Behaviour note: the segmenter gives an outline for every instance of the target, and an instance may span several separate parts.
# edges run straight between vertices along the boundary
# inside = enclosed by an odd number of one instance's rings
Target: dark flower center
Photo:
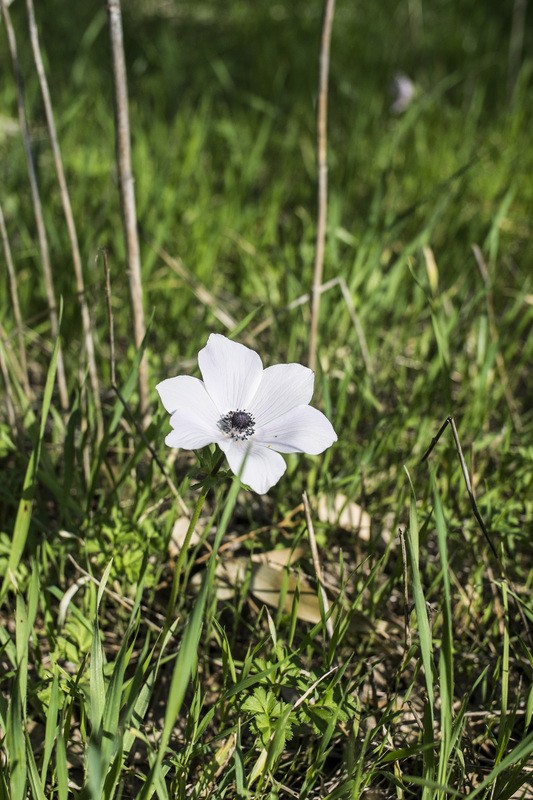
[[[223,432],[228,434],[233,440],[245,440],[252,436],[255,430],[255,420],[252,414],[243,410],[230,411],[218,421],[218,426]]]

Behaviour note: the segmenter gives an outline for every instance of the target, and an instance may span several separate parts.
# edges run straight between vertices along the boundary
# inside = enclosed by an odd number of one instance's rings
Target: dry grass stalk
[[[37,74],[39,81],[46,117],[48,130],[66,223],[71,247],[77,292],[79,300],[90,381],[94,400],[99,438],[101,437],[103,429],[99,382],[95,356],[95,352],[89,308],[86,300],[82,264],[76,228],[57,135],[50,93],[40,49],[39,39],[34,10],[33,0],[26,0],[31,44]]]
[[[13,312],[17,329],[17,335],[19,355],[22,378],[22,385],[27,396],[31,397],[31,392],[29,379],[25,346],[23,332],[23,324],[18,295],[18,290],[15,270],[6,226],[2,208],[0,204],[0,232],[8,273]]]
[[[349,289],[343,276],[338,276],[316,287],[316,293],[320,295],[337,286],[339,287],[357,336],[361,352],[367,373],[372,377],[373,373],[373,366],[364,331],[356,311],[354,303]],[[278,312],[277,316],[292,310],[309,302],[311,295],[310,293],[305,293],[296,298]],[[252,329],[247,337],[252,340],[266,329],[272,325],[276,320],[276,316],[270,316],[264,320]]]
[[[309,501],[305,491],[302,496],[306,521],[313,563],[323,605],[324,613],[327,617],[326,622],[326,630],[330,641],[333,637],[334,632],[331,617],[327,616],[329,612],[329,603],[326,592],[324,588],[324,584],[317,544],[312,519]]]
[[[150,241],[150,245],[152,249],[191,289],[200,302],[210,308],[214,316],[229,330],[231,330],[236,327],[237,323],[230,314],[221,307],[220,303],[217,299],[190,271],[179,257],[172,256],[162,247],[155,242]]]
[[[317,233],[314,268],[311,298],[311,311],[310,334],[308,363],[310,368],[314,370],[316,365],[317,349],[318,324],[320,309],[320,288],[322,281],[326,235],[327,209],[327,107],[331,35],[335,6],[335,0],[326,0],[321,39],[317,119],[318,131],[317,135],[318,161],[318,208]]]
[[[4,397],[8,422],[12,430],[15,430],[16,426],[16,416],[13,402],[9,377],[9,373],[5,357],[3,344],[0,342],[0,370],[3,379],[5,390]]]
[[[116,369],[114,331],[114,323],[111,298],[111,288],[110,273],[108,261],[108,252],[104,247],[102,251],[103,258],[105,282],[105,287],[107,314],[109,335],[110,361],[110,370],[111,384],[114,388],[116,384]]]
[[[139,241],[138,236],[133,174],[132,170],[127,83],[120,0],[106,0],[112,56],[115,108],[116,147],[121,206],[127,257],[127,266],[133,321],[134,341],[136,348],[140,348],[145,335],[145,327]],[[149,405],[147,360],[144,354],[139,367],[139,395],[140,409],[143,419],[147,418]]]
[[[24,90],[17,49],[16,39],[8,8],[7,0],[0,0],[1,8],[7,35],[9,49],[14,71],[17,95],[17,104],[20,127],[27,164],[33,207],[37,230],[40,254],[50,319],[52,336],[56,339],[59,335],[59,323],[48,244],[41,200],[39,192],[28,125],[26,118],[24,104]],[[58,352],[57,370],[57,379],[61,406],[63,410],[68,410],[68,394],[61,345]]]

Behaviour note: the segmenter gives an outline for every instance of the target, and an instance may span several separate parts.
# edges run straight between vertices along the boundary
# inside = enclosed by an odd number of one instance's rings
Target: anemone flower
[[[334,429],[324,414],[309,405],[313,393],[314,375],[311,370],[297,363],[273,365],[264,369],[260,355],[247,347],[218,334],[210,334],[207,344],[198,354],[198,361],[203,380],[189,376],[180,376],[164,380],[156,386],[164,407],[171,414],[170,423],[173,429],[164,439],[168,446],[195,450],[215,442],[224,453],[231,469],[250,488],[260,494],[266,493],[281,477],[287,468],[281,453],[297,453],[319,454],[338,440]]]

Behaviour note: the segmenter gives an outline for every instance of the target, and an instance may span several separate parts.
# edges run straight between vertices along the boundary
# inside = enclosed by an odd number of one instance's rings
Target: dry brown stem
[[[313,280],[311,295],[311,314],[309,348],[308,363],[310,368],[314,370],[316,365],[317,349],[318,324],[320,309],[320,288],[322,281],[326,234],[327,212],[327,107],[331,35],[335,6],[335,0],[326,0],[323,21],[320,55],[317,122],[318,190],[318,207],[317,230]]]
[[[9,49],[14,71],[17,95],[17,104],[19,121],[26,159],[41,259],[52,335],[56,339],[59,335],[59,324],[53,279],[47,238],[31,143],[24,105],[24,90],[17,50],[16,37],[9,13],[7,0],[0,0],[1,8],[7,35]],[[61,346],[59,346],[57,366],[57,379],[61,406],[64,411],[68,409],[68,394]]]
[[[58,140],[48,82],[46,76],[40,49],[38,30],[35,18],[33,0],[26,0],[30,35],[34,61],[39,82],[45,111],[50,141],[52,149],[56,173],[71,247],[77,293],[79,299],[86,352],[90,379],[94,402],[99,436],[102,435],[103,427],[100,396],[100,389],[95,357],[95,353],[90,314],[86,299],[82,265],[77,233]]]
[[[20,364],[22,375],[22,385],[27,396],[31,398],[31,392],[29,380],[26,353],[23,332],[23,325],[18,295],[18,290],[15,270],[11,250],[10,244],[2,208],[0,204],[0,232],[8,273],[13,312],[17,329],[17,336]]]
[[[0,340],[0,372],[2,375],[5,389],[4,398],[6,409],[8,422],[11,428],[15,430],[16,424],[16,416],[13,402],[9,377],[9,373],[5,357],[3,344]]]
[[[110,369],[111,385],[116,386],[116,370],[114,330],[114,320],[112,306],[111,284],[107,250],[104,247],[102,251],[103,258],[105,282],[106,303],[109,335],[110,359]]]
[[[306,521],[313,563],[321,597],[322,599],[324,613],[327,617],[325,624],[327,633],[330,640],[333,638],[333,623],[331,617],[327,616],[329,612],[329,601],[324,587],[324,583],[319,554],[315,536],[309,500],[306,491],[302,496]]]
[[[134,341],[136,348],[140,348],[145,335],[145,327],[139,241],[138,236],[134,186],[134,179],[132,170],[127,83],[120,0],[106,0],[111,47],[114,85],[116,148],[119,182],[122,216],[126,249],[127,267],[133,322]],[[144,354],[139,366],[139,397],[141,416],[146,419],[149,407],[148,392],[148,376],[146,356]]]

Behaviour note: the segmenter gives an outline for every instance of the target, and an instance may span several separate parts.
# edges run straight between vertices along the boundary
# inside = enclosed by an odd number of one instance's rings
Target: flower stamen
[[[255,433],[255,420],[252,414],[244,410],[238,409],[239,410],[229,412],[220,419],[217,424],[220,429],[234,440],[246,440]]]

